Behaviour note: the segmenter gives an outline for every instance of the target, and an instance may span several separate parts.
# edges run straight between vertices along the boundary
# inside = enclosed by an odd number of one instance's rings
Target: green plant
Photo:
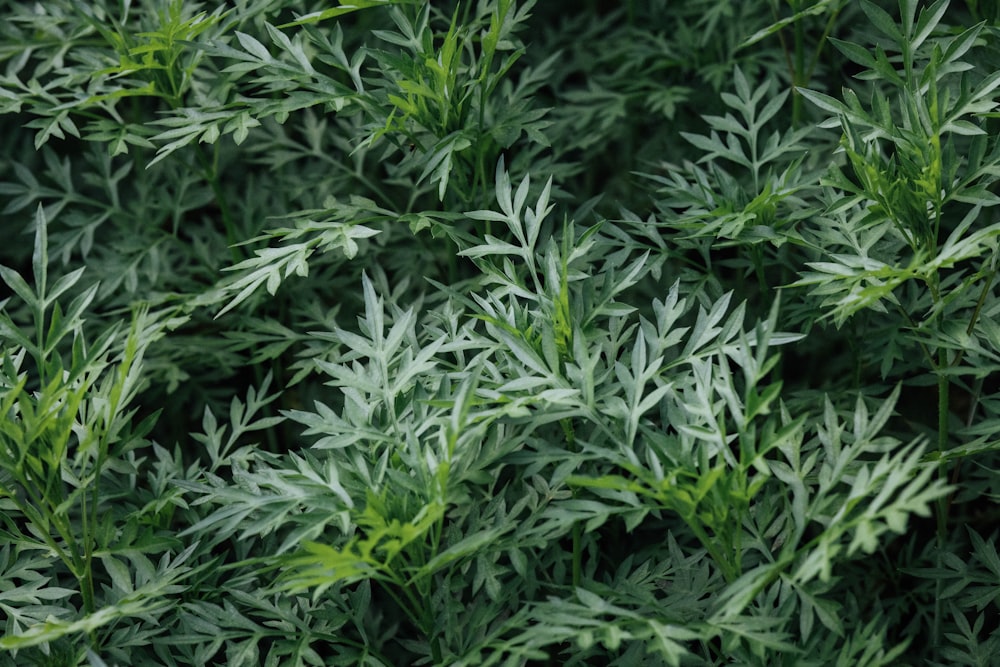
[[[0,665],[760,665],[990,664],[996,651],[998,385],[997,219],[998,31],[991,3],[790,1],[586,2],[369,0],[323,6],[291,0],[248,0],[216,8],[183,2],[81,3],[6,3],[0,27],[0,194],[4,199],[0,316]]]
[[[0,433],[0,464],[3,529],[7,542],[3,547],[5,634],[0,645],[15,656],[23,649],[83,633],[95,639],[118,619],[138,615],[157,616],[168,604],[169,596],[184,589],[180,582],[193,572],[187,561],[191,550],[173,552],[180,542],[156,526],[158,508],[135,506],[134,482],[137,455],[156,418],[153,414],[133,426],[134,400],[142,388],[142,358],[146,348],[160,336],[168,322],[142,308],[133,313],[128,331],[113,325],[89,342],[83,331],[84,316],[99,291],[96,283],[83,290],[63,309],[59,301],[83,279],[84,269],[75,270],[49,283],[46,217],[40,207],[36,215],[32,283],[8,267],[0,267],[0,277],[26,306],[31,320],[19,325],[5,313],[0,316],[5,339],[0,406],[4,416]],[[158,566],[147,556],[164,555]],[[42,599],[63,604],[39,606]],[[82,651],[70,650],[67,655],[82,656]],[[114,501],[124,495],[124,507]]]

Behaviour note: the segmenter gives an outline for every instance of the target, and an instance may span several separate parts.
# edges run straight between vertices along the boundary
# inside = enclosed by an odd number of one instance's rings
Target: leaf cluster
[[[0,665],[845,665],[994,664],[998,648],[997,541],[1000,303],[997,299],[1000,45],[992,3],[906,0],[706,0],[560,4],[518,0],[360,0],[322,5],[291,0],[245,0],[216,7],[188,2],[79,2],[5,3],[0,29],[0,192],[6,229],[0,264]]]

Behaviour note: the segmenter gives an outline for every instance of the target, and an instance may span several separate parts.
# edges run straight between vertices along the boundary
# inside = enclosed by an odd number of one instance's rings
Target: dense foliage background
[[[990,0],[713,0],[600,2],[356,0],[351,5],[283,0],[0,3],[0,193],[2,200],[0,335],[0,665],[1000,665],[1000,559],[996,547],[1000,472],[1000,297],[997,292],[1000,160],[1000,4]]]

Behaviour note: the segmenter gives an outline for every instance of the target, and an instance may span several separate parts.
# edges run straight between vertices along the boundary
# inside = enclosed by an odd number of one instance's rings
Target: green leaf
[[[891,39],[896,44],[902,45],[906,39],[893,18],[883,9],[868,0],[861,0],[861,7],[864,12],[875,28]]]
[[[262,43],[252,36],[242,32],[236,31],[235,33],[238,40],[245,50],[259,60],[265,62],[270,62],[272,59],[270,53]]]
[[[286,28],[315,23],[363,9],[382,6],[418,4],[418,0],[353,0],[349,3],[341,2],[339,7],[313,12],[300,17],[295,21],[277,27]]]

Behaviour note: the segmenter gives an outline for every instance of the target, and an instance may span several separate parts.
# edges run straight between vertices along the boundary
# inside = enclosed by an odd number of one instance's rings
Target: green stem
[[[485,111],[489,90],[489,80],[495,53],[493,48],[488,49],[484,48],[479,80],[479,98],[475,145],[476,157],[475,174],[473,178],[471,197],[481,199],[486,197],[489,180],[486,174],[486,165],[485,160],[486,154]],[[506,9],[504,15],[495,17],[498,33],[506,17]],[[498,7],[495,11],[500,12],[502,8]]]
[[[381,580],[382,588],[393,600],[406,616],[426,634],[429,640],[432,629],[429,629],[426,624],[426,614],[422,613],[421,605],[413,598],[412,594],[404,582],[390,576],[389,581]],[[397,586],[402,595],[395,590]]]
[[[816,48],[804,77],[800,80],[804,83],[808,83],[811,79],[819,62],[822,55],[822,51],[833,28],[836,20],[842,10],[842,6],[831,12],[828,19],[823,32],[816,44]]]
[[[578,521],[573,524],[572,531],[572,584],[574,588],[579,587],[582,579],[582,552],[583,546],[582,542],[583,532],[582,522]],[[568,450],[573,451],[577,450],[573,425],[572,420],[567,418],[560,420],[560,426],[562,427]],[[575,488],[572,495],[576,498],[577,493]]]
[[[929,349],[923,342],[918,340],[918,344],[933,370],[937,370],[934,358]],[[902,315],[906,319],[908,324],[913,331],[917,331],[917,326],[908,312],[901,305],[897,303],[897,307]]]
[[[572,534],[573,549],[572,558],[572,583],[574,588],[579,587],[580,585],[582,573],[582,526],[579,520],[573,525]]]
[[[979,318],[987,296],[991,293],[994,280],[997,272],[993,270],[984,284],[977,302],[972,316],[966,330],[966,335],[971,336],[974,330]],[[957,353],[955,358],[951,365],[954,367],[958,367],[963,359],[965,350],[963,349]]]
[[[949,432],[949,412],[950,402],[949,397],[950,383],[947,375],[940,373],[938,377],[938,450],[942,456],[945,452],[947,447]],[[938,366],[941,370],[947,367],[947,355],[946,350],[942,349],[938,351]]]
[[[950,384],[948,376],[942,372],[948,367],[947,349],[938,348],[937,360],[938,422],[937,450],[940,457],[937,472],[938,478],[948,483],[948,466],[944,458],[948,443],[950,396]],[[936,565],[938,569],[943,567],[942,557],[947,539],[949,500],[946,496],[936,500],[936,528],[937,536]],[[940,646],[941,630],[941,621],[943,613],[942,595],[943,591],[943,580],[938,577],[935,587],[934,615],[932,625],[932,647]],[[939,286],[936,273],[934,279],[928,283],[936,306],[939,302]],[[940,221],[939,215],[936,222]]]
[[[196,151],[197,157],[202,166],[204,176],[212,190],[220,210],[233,263],[237,263],[243,259],[243,254],[237,245],[238,241],[235,227],[225,194],[222,189],[218,174],[218,143],[214,148],[213,158],[210,162],[201,146]]]
[[[795,87],[806,84],[807,80],[803,78],[806,74],[804,43],[805,39],[805,34],[801,21],[795,21],[795,62],[793,83]],[[803,104],[802,95],[794,94],[793,99],[792,122],[794,127],[798,127],[801,123]],[[798,5],[794,9],[798,11]]]
[[[53,514],[45,509],[44,499],[38,497],[33,492],[28,480],[18,475],[18,483],[24,491],[24,501],[16,493],[8,495],[22,514],[38,529],[37,533],[49,548],[66,566],[76,578],[78,565],[74,559],[72,550],[68,553],[53,537],[45,524],[49,523],[53,525],[59,535],[66,539]],[[46,517],[47,521],[40,515],[43,511]],[[71,546],[69,539],[66,546]]]
[[[760,244],[751,245],[751,254],[758,285],[759,292],[762,300],[762,304],[766,304],[765,307],[769,305],[768,300],[769,290],[766,277],[764,270],[764,257],[762,248]]]
[[[791,58],[790,53],[784,34],[784,29],[779,29],[777,35],[782,53],[784,56],[789,73],[790,80],[792,84],[794,94],[794,87],[797,79],[794,65]],[[777,7],[777,3],[771,2],[772,18],[776,24],[780,19]],[[794,114],[793,119],[794,122]]]
[[[83,524],[81,528],[83,545],[82,571],[80,579],[81,593],[83,597],[85,613],[89,614],[95,612],[95,597],[94,580],[92,567],[93,559],[93,546],[92,531],[96,524],[97,513],[96,509],[99,490],[99,469],[93,481],[94,500],[88,508],[88,494],[83,492],[81,502],[81,515],[83,519]]]
[[[726,581],[731,582],[737,578],[737,571],[718,549],[715,544],[696,517],[692,516],[690,517],[681,515],[685,522],[690,528],[702,545],[720,568]]]

